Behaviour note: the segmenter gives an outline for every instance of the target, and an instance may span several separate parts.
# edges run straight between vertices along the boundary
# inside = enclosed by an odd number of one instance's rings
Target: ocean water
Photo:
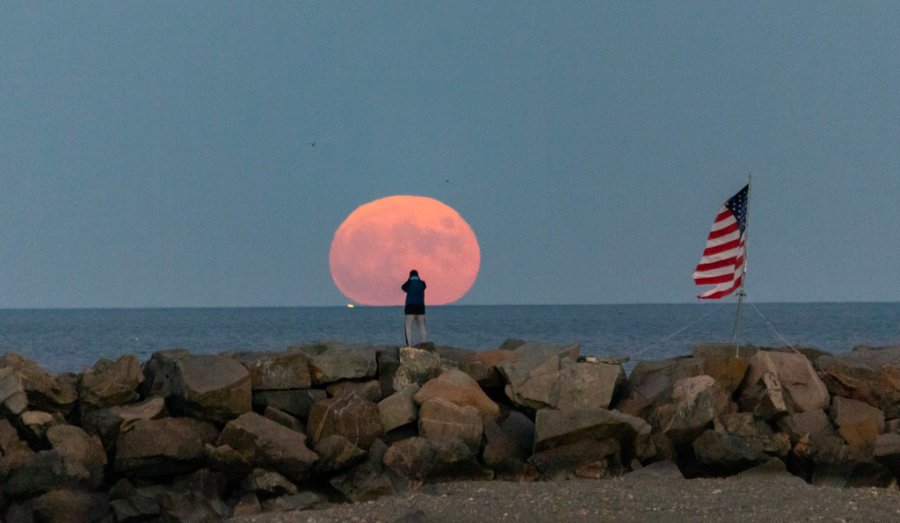
[[[156,350],[182,347],[199,354],[241,350],[280,350],[298,343],[329,341],[403,346],[404,341],[402,308],[396,307],[299,307],[291,308],[0,310],[0,352],[15,351],[53,372],[80,371],[102,358],[111,359],[130,353],[145,361]],[[631,359],[628,368],[637,361],[661,359],[689,353],[693,344],[732,341],[736,307],[735,302],[715,304],[470,306],[429,307],[427,317],[429,339],[435,343],[476,350],[494,349],[509,338],[558,343],[579,342],[583,354]],[[745,344],[815,347],[833,353],[846,352],[858,345],[900,345],[900,303],[841,303],[759,304],[745,303],[742,316],[741,342]]]

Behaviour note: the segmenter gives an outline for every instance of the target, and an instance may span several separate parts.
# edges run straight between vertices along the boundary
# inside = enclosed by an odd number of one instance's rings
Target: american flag
[[[717,215],[707,239],[706,246],[701,259],[694,272],[693,279],[697,285],[716,285],[699,295],[698,299],[718,299],[728,295],[741,286],[746,267],[745,259],[746,245],[747,206],[749,190],[749,184],[727,200]]]

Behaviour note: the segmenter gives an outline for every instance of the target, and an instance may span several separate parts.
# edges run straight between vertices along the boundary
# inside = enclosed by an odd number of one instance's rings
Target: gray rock
[[[96,488],[103,482],[104,474],[104,469],[107,463],[107,456],[99,438],[90,435],[76,425],[58,424],[48,428],[46,435],[48,441],[53,449],[66,460],[80,468],[84,468],[88,474],[88,481],[84,484],[90,488]]]
[[[289,351],[305,354],[309,361],[309,368],[313,384],[319,385],[326,384],[342,380],[351,380],[369,378],[374,377],[377,369],[376,355],[378,350],[370,346],[349,345],[334,343],[323,345],[312,345],[290,348]]]
[[[26,394],[20,378],[14,369],[10,367],[2,367],[0,370],[0,414],[18,416],[28,408],[28,404]]]
[[[852,450],[860,452],[868,452],[875,445],[875,441],[879,434],[883,433],[885,425],[884,412],[863,402],[835,396],[833,400],[830,412],[839,433],[850,446]]]
[[[219,446],[228,445],[248,463],[255,467],[265,468],[277,471],[293,482],[302,482],[308,478],[318,456],[306,446],[306,435],[294,431],[255,413],[249,412],[227,423],[218,441]]]
[[[487,396],[474,379],[467,374],[457,369],[451,369],[425,383],[414,397],[416,403],[422,405],[431,399],[442,399],[461,407],[470,406],[476,409],[481,418],[494,420],[499,417],[500,409],[498,405]]]
[[[518,411],[513,410],[509,412],[506,418],[501,422],[500,426],[505,435],[515,441],[518,446],[530,452],[534,447],[535,425],[534,421]]]
[[[82,415],[92,409],[122,405],[139,399],[138,388],[144,379],[140,365],[136,357],[131,355],[121,357],[114,361],[101,359],[83,372],[79,386],[79,398]]]
[[[114,466],[117,473],[129,477],[142,477],[155,478],[166,477],[195,470],[201,466],[205,457],[205,444],[214,442],[218,433],[213,425],[196,419],[180,417],[181,418],[144,419],[136,421],[128,429],[120,432],[116,447]]]
[[[751,358],[746,378],[740,392],[739,402],[743,411],[753,412],[758,416],[765,419],[772,419],[783,414],[828,408],[830,397],[827,389],[805,356],[793,353],[759,351]]]
[[[378,406],[381,423],[386,433],[390,431],[413,422],[417,419],[419,410],[413,398],[420,388],[418,384],[413,383],[402,390],[391,395],[378,402]]]
[[[367,458],[364,462],[351,468],[347,471],[332,477],[329,482],[346,500],[356,503],[370,501],[382,496],[396,493],[393,484],[384,474],[384,457],[388,449],[381,440],[376,440],[370,448]]]
[[[442,371],[441,359],[439,354],[429,350],[411,347],[404,347],[399,349],[399,366],[393,378],[392,387],[394,391],[402,390],[412,384],[422,385],[431,379],[438,376]]]
[[[574,408],[608,408],[618,388],[624,384],[625,378],[624,370],[620,364],[577,362],[567,358],[560,360],[560,370],[557,399],[553,406],[562,410]]]
[[[307,429],[312,445],[316,445],[318,441],[332,434],[338,434],[342,435],[364,450],[369,448],[373,441],[384,434],[377,405],[354,394],[337,398],[330,398],[316,402],[310,412],[307,425]]]
[[[301,421],[295,417],[278,409],[271,407],[266,407],[263,413],[264,417],[272,420],[292,430],[299,432],[304,432],[304,427]]]
[[[377,352],[376,358],[377,364],[377,375],[382,394],[382,397],[387,397],[398,391],[394,387],[394,378],[400,366],[399,353],[398,348],[393,347],[383,349]]]
[[[90,436],[81,429],[71,425],[54,425],[47,430],[47,439],[52,448],[34,454],[27,450],[17,447],[16,442],[7,436],[4,447],[10,452],[4,455],[4,461],[11,461],[13,465],[9,476],[2,487],[5,494],[13,498],[32,497],[58,489],[96,489],[103,481],[103,473],[106,462],[106,455],[98,439]]]
[[[832,395],[844,397],[864,402],[883,411],[887,418],[900,418],[900,346],[882,349],[860,348],[851,352],[832,357],[823,357],[818,359],[816,364],[823,381]]]
[[[534,450],[536,452],[588,439],[599,441],[610,439],[616,439],[624,446],[630,445],[641,430],[650,430],[645,421],[628,415],[604,409],[593,408],[589,409],[573,409],[565,411],[542,409],[536,412]]]
[[[534,453],[529,460],[537,468],[543,480],[560,480],[580,478],[600,479],[605,476],[609,465],[608,458],[613,457],[618,457],[621,451],[621,444],[615,439],[584,439],[575,442],[551,448]]]
[[[778,420],[778,426],[781,431],[789,435],[790,439],[792,445],[796,445],[799,440],[804,437],[817,436],[824,433],[834,434],[835,432],[828,415],[822,409],[815,409],[804,412],[791,414],[783,417]]]
[[[319,441],[315,447],[315,451],[319,456],[319,460],[315,466],[315,472],[321,475],[328,476],[340,471],[348,468],[364,459],[368,455],[365,451],[356,446],[352,442],[342,435],[335,434],[326,437]]]
[[[491,469],[503,479],[524,479],[532,475],[532,468],[526,462],[531,452],[531,445],[525,446],[508,434],[494,421],[485,420],[484,427],[485,444],[482,453],[482,462]]]
[[[267,500],[262,503],[262,509],[267,512],[278,511],[289,511],[308,510],[318,507],[327,503],[327,500],[322,495],[308,491],[298,493],[279,497]]]
[[[100,494],[68,489],[57,489],[45,493],[29,501],[31,515],[38,521],[53,522],[76,522],[90,523],[103,521],[110,509],[107,499]]]
[[[378,380],[358,381],[351,381],[346,380],[332,383],[326,386],[326,390],[329,397],[339,397],[351,394],[355,394],[363,398],[376,403],[382,399],[381,388]]]
[[[286,352],[275,354],[268,354],[248,355],[240,360],[245,365],[250,375],[252,391],[306,389],[310,388],[312,383],[307,356],[300,352]]]
[[[896,477],[900,477],[900,434],[894,433],[880,434],[875,441],[873,453],[875,461],[887,467]]]
[[[445,440],[431,441],[417,436],[394,443],[384,455],[384,465],[395,474],[402,478],[407,478],[414,481],[435,481],[457,479],[484,480],[493,478],[493,472],[482,467],[467,445],[459,440]]]
[[[253,392],[252,400],[253,405],[261,408],[272,407],[302,419],[307,419],[312,405],[316,402],[325,399],[327,395],[325,390],[317,389],[306,389],[302,390],[268,391],[259,391]]]
[[[477,452],[481,444],[483,428],[482,418],[475,407],[469,406],[460,406],[440,398],[433,398],[426,401],[420,408],[418,422],[420,435],[427,440],[436,441],[459,440],[466,444],[473,452]]]
[[[91,411],[82,418],[82,426],[89,432],[99,435],[104,447],[114,456],[119,433],[123,430],[128,430],[136,421],[143,420],[157,419],[168,415],[164,399],[160,397],[153,397],[141,402]]]
[[[299,493],[297,487],[283,476],[276,472],[259,468],[255,468],[252,472],[245,477],[241,484],[242,492],[255,494],[260,498],[268,498]]]
[[[181,350],[155,352],[146,365],[144,370],[150,382],[150,393],[165,396],[174,414],[194,417],[217,423],[223,423],[251,410],[251,384],[249,374],[245,367],[231,357],[213,355],[193,355]]]
[[[638,361],[632,371],[626,385],[623,401],[616,405],[616,409],[628,414],[649,420],[659,406],[672,403],[672,394],[675,382],[681,379],[688,378],[704,374],[703,369],[704,360],[700,358],[674,358],[660,361]]]
[[[721,402],[717,400],[717,395],[724,394],[715,387],[715,381],[711,376],[703,375],[694,377],[680,379],[675,383],[672,394],[673,407],[668,415],[659,414],[659,422],[662,430],[677,447],[687,446],[709,426],[720,411],[716,408]]]
[[[514,358],[500,364],[499,369],[507,383],[505,390],[507,396],[516,404],[527,408],[538,409],[557,405],[558,399],[561,364],[559,360],[567,358],[577,362],[579,351],[579,345],[562,346],[533,343],[527,343],[514,350]]]
[[[59,422],[55,417],[48,412],[29,410],[22,413],[19,420],[19,429],[25,438],[38,444],[44,440],[48,429]]]
[[[35,363],[17,354],[9,352],[0,357],[0,368],[7,367],[12,368],[19,377],[29,405],[33,409],[68,416],[78,400],[77,386],[77,376],[66,374],[55,376],[48,373]]]
[[[745,438],[732,434],[711,430],[707,430],[692,442],[696,461],[709,472],[722,475],[729,475],[737,473],[767,460],[768,456],[764,454],[760,441],[756,439]]]

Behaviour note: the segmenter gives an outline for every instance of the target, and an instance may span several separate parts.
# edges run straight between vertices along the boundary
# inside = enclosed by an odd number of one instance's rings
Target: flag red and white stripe
[[[749,185],[745,187],[726,202],[719,211],[710,231],[702,257],[693,274],[693,279],[697,285],[713,285],[715,286],[699,295],[699,299],[719,299],[730,294],[741,286],[746,268],[746,216]]]

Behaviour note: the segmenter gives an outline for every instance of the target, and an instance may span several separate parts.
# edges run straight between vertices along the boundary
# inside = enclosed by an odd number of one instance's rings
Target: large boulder
[[[24,388],[17,372],[12,367],[0,367],[0,415],[7,415],[18,416],[28,408],[28,403]]]
[[[513,354],[511,350],[494,350],[481,352],[439,345],[434,348],[440,356],[443,370],[457,369],[467,374],[483,387],[503,387],[503,381],[496,364]]]
[[[384,430],[381,424],[380,413],[376,404],[355,394],[318,401],[312,406],[307,423],[307,430],[313,447],[323,438],[335,434],[343,435],[355,445],[363,449],[367,450],[375,440],[383,435]]]
[[[418,384],[413,383],[402,390],[392,394],[382,400],[377,404],[379,411],[381,421],[384,431],[388,432],[397,428],[411,423],[417,419],[419,410],[413,398],[420,388]]]
[[[500,414],[500,407],[487,396],[474,379],[467,374],[459,370],[453,369],[445,372],[424,384],[414,397],[415,402],[421,405],[431,399],[438,398],[451,402],[461,407],[466,406],[474,407],[483,419],[497,419]]]
[[[792,445],[796,445],[801,438],[815,438],[822,434],[835,435],[835,430],[827,414],[822,409],[816,409],[798,413],[794,413],[783,417],[778,420],[778,427],[781,432],[788,435]]]
[[[355,394],[363,398],[377,403],[383,398],[380,383],[376,380],[359,381],[344,380],[331,383],[326,386],[326,392],[329,397],[337,397]]]
[[[562,363],[563,359],[577,361],[580,349],[578,344],[565,346],[536,343],[527,343],[515,349],[511,359],[500,364],[499,369],[507,383],[505,390],[506,394],[515,404],[532,409],[538,409],[555,406],[558,401]]]
[[[11,367],[19,377],[30,408],[51,413],[59,413],[66,417],[78,401],[77,382],[77,377],[70,374],[64,374],[55,376],[48,373],[35,363],[15,353],[9,352],[0,357],[0,367]]]
[[[657,412],[657,421],[662,432],[666,434],[671,442],[675,445],[676,449],[688,447],[694,439],[710,426],[717,415],[722,413],[724,408],[723,393],[712,377],[705,375],[680,379],[675,383],[672,393],[672,404],[660,407]]]
[[[27,410],[20,415],[18,423],[18,429],[22,437],[39,447],[45,439],[47,430],[51,427],[62,422],[49,413],[41,411]]]
[[[104,469],[107,463],[107,456],[100,440],[97,436],[91,436],[78,426],[65,424],[51,426],[47,431],[46,436],[52,449],[75,466],[82,467],[87,470],[89,479],[87,485],[94,489],[103,482],[104,474]]]
[[[324,438],[319,441],[314,450],[319,456],[319,460],[315,466],[315,472],[320,475],[329,476],[337,472],[348,468],[357,463],[366,457],[367,453],[345,437],[338,434],[334,434]]]
[[[399,362],[391,383],[393,391],[402,390],[412,384],[422,385],[433,378],[438,376],[442,371],[441,355],[434,351],[415,347],[401,347],[398,352]]]
[[[303,389],[301,390],[286,390],[254,391],[252,397],[252,402],[254,406],[264,410],[267,407],[272,407],[304,420],[308,418],[310,410],[315,403],[326,398],[327,394],[325,390],[317,389]]]
[[[52,523],[77,522],[89,523],[105,521],[110,509],[107,499],[101,494],[63,488],[47,492],[28,501],[25,505],[25,511],[33,520]],[[13,521],[13,517],[8,520]]]
[[[759,351],[750,360],[749,368],[741,390],[739,402],[743,411],[753,412],[764,419],[773,419],[788,413],[828,408],[830,397],[827,389],[805,356],[795,353]]]
[[[659,361],[639,361],[632,370],[626,385],[624,393],[624,399],[616,405],[616,409],[628,414],[646,419],[650,419],[659,406],[671,403],[674,384],[680,379],[703,375],[703,358],[675,358]]]
[[[863,402],[837,396],[833,400],[831,408],[831,416],[838,429],[839,433],[855,452],[868,452],[874,447],[876,438],[884,432],[885,420],[883,411]]]
[[[256,468],[244,478],[240,486],[243,493],[254,493],[260,498],[268,498],[299,493],[297,487],[286,478],[280,474],[274,471],[258,468]]]
[[[622,446],[633,445],[635,437],[642,431],[649,431],[649,425],[641,419],[618,412],[599,408],[584,408],[567,410],[541,409],[536,412],[534,443],[534,451],[536,452],[588,439],[599,441],[614,439],[620,442]]]
[[[233,358],[216,355],[192,355],[181,349],[154,353],[145,366],[144,371],[150,382],[148,395],[161,395],[165,396],[173,414],[194,417],[217,423],[223,423],[251,410],[251,382],[249,373],[245,367]]]
[[[329,484],[347,500],[356,503],[371,501],[385,495],[393,494],[395,492],[393,484],[385,475],[384,458],[388,448],[382,440],[376,440],[370,448],[366,460],[348,470],[330,478]]]
[[[399,356],[399,349],[396,347],[388,347],[376,352],[377,374],[379,383],[382,393],[382,397],[386,397],[397,391],[394,387],[393,381],[398,369],[400,365]]]
[[[434,441],[460,440],[476,453],[481,443],[483,428],[483,421],[476,408],[471,406],[460,406],[449,401],[436,397],[428,400],[421,406],[418,419],[419,434],[426,439]]]
[[[166,416],[167,412],[164,399],[160,397],[153,397],[141,402],[91,411],[82,418],[82,426],[90,432],[99,435],[104,446],[110,453],[114,454],[118,437],[121,431],[128,430],[136,421],[156,419]]]
[[[692,442],[696,462],[705,468],[707,472],[722,475],[731,475],[742,471],[766,461],[768,457],[763,451],[761,443],[755,439],[744,438],[734,434],[712,430],[706,430]]]
[[[505,431],[495,421],[485,420],[483,429],[485,442],[482,454],[483,463],[505,479],[526,479],[531,471],[526,462],[531,453],[531,445],[524,445],[513,435]]]
[[[412,437],[400,441],[392,445],[385,454],[383,460],[385,467],[400,477],[416,481],[465,480],[481,480],[492,479],[493,472],[482,467],[468,446],[458,440],[430,440],[418,437]]]
[[[792,443],[789,435],[783,432],[775,433],[769,424],[749,413],[732,413],[719,416],[716,421],[715,426],[716,431],[729,434],[747,441],[751,445],[757,446],[769,456],[787,457],[790,451]]]
[[[312,383],[307,356],[301,352],[284,352],[275,354],[267,353],[252,353],[244,355],[240,360],[249,371],[253,391],[307,389],[311,387]]]
[[[591,479],[601,479],[609,474],[611,466],[616,467],[621,460],[621,443],[614,438],[601,439],[585,439],[536,452],[529,458],[529,462],[534,465],[542,478],[546,480],[561,480],[578,478]]]
[[[6,419],[0,419],[0,483],[9,471],[18,467],[32,460],[35,454],[26,441],[21,439],[15,427]]]
[[[618,388],[624,384],[625,374],[621,365],[602,362],[576,362],[568,358],[563,358],[560,362],[560,370],[556,401],[553,406],[560,409],[583,408],[608,408]]]
[[[288,352],[298,352],[303,354],[308,358],[310,375],[313,384],[322,385],[346,379],[352,380],[357,379],[371,378],[375,375],[377,368],[377,349],[370,346],[350,345],[331,343],[288,348]]]
[[[287,428],[271,420],[252,412],[248,412],[227,423],[218,441],[219,447],[226,446],[231,448],[246,462],[255,467],[268,468],[279,472],[293,482],[301,482],[307,479],[318,457],[306,444],[306,435]]]
[[[851,352],[832,357],[822,357],[817,360],[816,364],[823,381],[832,395],[845,397],[864,402],[883,411],[888,419],[900,417],[900,347],[871,348],[865,347],[858,347]]]
[[[58,489],[73,489],[94,490],[103,482],[103,471],[108,459],[98,438],[90,436],[81,429],[72,425],[55,425],[48,430],[47,438],[51,445],[51,449],[41,451],[15,464],[3,486],[3,493],[13,498],[31,497]]]
[[[201,466],[205,458],[205,444],[214,442],[218,434],[215,427],[209,423],[192,418],[178,417],[176,418],[146,419],[138,420],[125,430],[121,431],[117,440],[114,466],[117,473],[131,477],[163,478],[195,470]]]
[[[880,435],[876,438],[873,453],[874,458],[876,462],[880,463],[889,469],[895,477],[900,477],[900,434],[896,433],[887,433]]]
[[[109,407],[129,403],[139,398],[138,388],[144,379],[140,364],[134,355],[125,355],[114,361],[101,359],[83,372],[79,386],[79,398],[82,415],[90,410]]]
[[[502,387],[504,384],[504,380],[499,368],[502,363],[512,361],[516,356],[514,351],[506,349],[496,349],[478,352],[474,352],[459,362],[459,369],[465,372],[471,376],[484,388],[491,388]]]

